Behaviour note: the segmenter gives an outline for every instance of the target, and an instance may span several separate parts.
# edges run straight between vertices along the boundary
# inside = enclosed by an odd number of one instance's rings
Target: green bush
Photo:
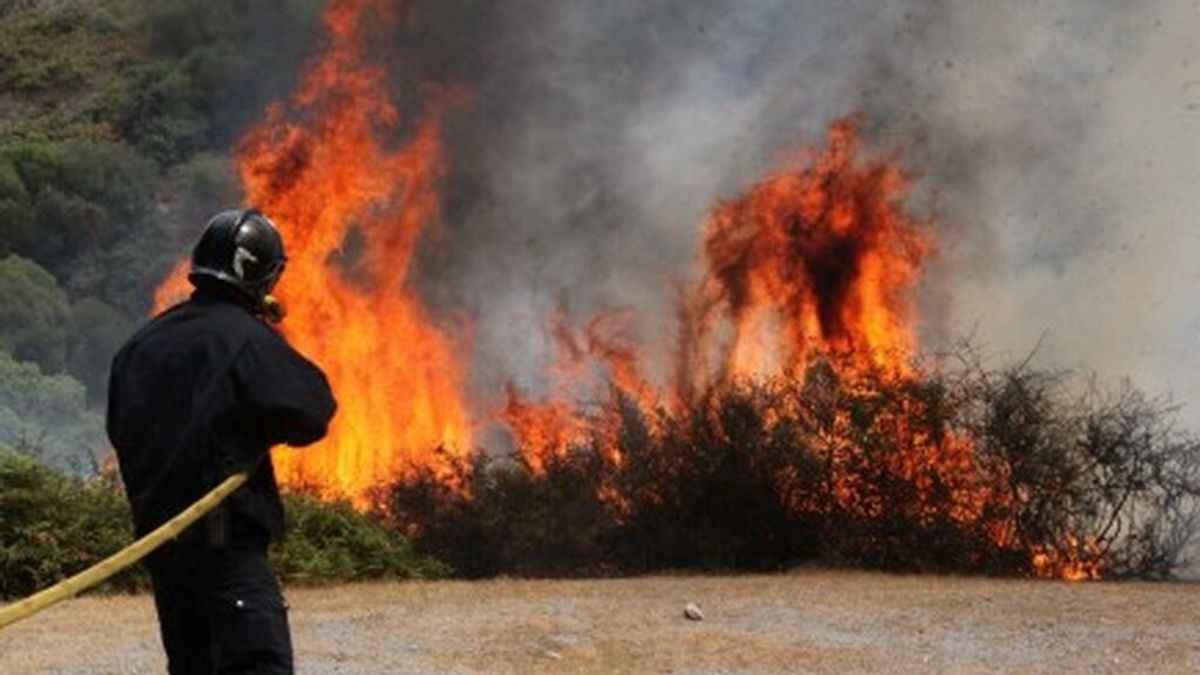
[[[0,598],[19,598],[51,585],[98,562],[131,543],[133,534],[127,501],[113,475],[84,480],[69,477],[33,459],[0,447]],[[445,574],[446,568],[435,560],[415,554],[405,539],[383,525],[379,517],[361,513],[345,502],[328,503],[306,495],[288,494],[285,498],[290,527],[285,541],[272,547],[271,556],[283,581],[294,583],[338,582],[364,580],[430,578]],[[148,577],[141,566],[122,572],[98,588],[102,591],[129,591],[149,588]]]
[[[111,479],[99,478],[87,481],[69,478],[44,465],[0,447],[0,597],[11,598],[25,596],[78,572],[121,549],[133,539],[127,500]],[[147,576],[137,568],[118,574],[100,587],[107,590],[131,590],[147,587]]]
[[[71,309],[66,297],[51,274],[32,261],[15,255],[0,258],[0,349],[7,351],[19,360],[34,362],[46,373],[60,373],[66,365],[69,323],[71,316]]]
[[[124,144],[80,139],[53,141],[40,138],[8,139],[0,146],[0,204],[6,205],[0,212],[0,235],[6,236],[5,248],[36,260],[50,271],[63,276],[72,269],[81,255],[106,249],[136,233],[151,212],[159,179],[154,163]]]
[[[88,404],[101,407],[106,399],[109,371],[112,358],[137,327],[136,323],[127,316],[107,303],[92,297],[85,297],[71,305],[71,337],[69,344],[68,371],[86,387]]]
[[[272,558],[279,574],[285,582],[316,582],[426,578],[440,576],[445,572],[444,567],[432,559],[416,554],[405,539],[386,528],[377,517],[357,511],[347,502],[325,502],[313,496],[302,494],[289,494],[284,496],[289,530],[283,542],[272,547]]]
[[[155,194],[162,182],[155,163],[124,144],[77,139],[60,142],[28,138],[0,144],[0,251],[30,258],[51,273],[73,301],[89,295],[120,310],[126,320],[146,313],[154,284],[180,253],[171,233],[174,225],[155,210]]]
[[[74,7],[65,7],[56,11],[33,9],[16,13],[0,25],[0,61],[9,67],[0,70],[0,85],[8,91],[31,93],[82,86],[98,70],[113,59],[97,23],[91,20],[96,11],[80,3]]]
[[[186,63],[156,62],[136,68],[132,77],[123,84],[123,89],[114,91],[105,105],[111,109],[106,113],[116,116],[121,134],[135,143],[140,150],[165,165],[174,164],[185,159],[205,145],[209,128],[209,121],[204,111],[206,94],[193,79]]]
[[[145,5],[138,28],[148,48],[150,58],[129,71],[130,75],[109,90],[98,107],[98,114],[113,121],[122,137],[165,166],[177,164],[204,150],[224,149],[261,114],[264,104],[287,94],[290,75],[314,41],[319,3],[308,0],[261,0],[252,4],[230,0],[165,0]]]

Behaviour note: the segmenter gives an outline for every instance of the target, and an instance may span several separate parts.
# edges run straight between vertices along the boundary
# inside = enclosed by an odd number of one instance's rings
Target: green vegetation
[[[113,0],[94,2],[61,0],[57,2],[19,1],[0,2],[0,89],[10,93],[10,107],[0,115],[0,131],[4,136],[22,138],[41,137],[53,140],[75,138],[102,138],[111,136],[107,123],[98,112],[99,101],[119,80],[122,71],[137,58],[137,43],[132,38],[130,9],[137,5]]]
[[[0,535],[0,597],[12,598],[26,595],[82,570],[119,550],[132,540],[132,528],[127,503],[124,496],[109,479],[98,477],[86,481],[67,477],[44,465],[0,447]],[[147,576],[135,568],[115,576],[102,587],[111,590],[131,590],[147,586]]]
[[[358,512],[347,502],[325,502],[315,497],[301,494],[286,494],[285,507],[288,519],[288,532],[282,544],[276,546],[272,553],[276,568],[285,581],[306,583],[376,579],[430,578],[443,575],[447,570],[440,563],[416,554],[405,539],[389,529],[376,517]]]
[[[0,446],[0,598],[23,597],[82,570],[123,548],[133,540],[128,504],[113,475],[100,475],[86,480],[71,477]],[[345,503],[329,504],[305,495],[285,496],[290,531],[284,543],[270,551],[282,580],[291,583],[314,583],[368,579],[401,579],[437,577],[446,571],[440,564],[414,553],[405,539],[386,527],[378,517],[361,514]],[[148,588],[148,577],[140,566],[116,575],[100,587],[100,591],[126,591]]]
[[[228,153],[231,145],[260,115],[267,102],[286,93],[303,58],[314,45],[320,0],[164,0],[148,3],[125,0],[0,0],[0,173],[0,441],[66,469],[88,473],[107,444],[93,417],[104,402],[108,365],[115,350],[148,313],[154,287],[188,247],[207,215],[238,202],[240,190]],[[36,402],[57,401],[54,413],[39,413]],[[19,401],[21,388],[31,386],[28,402]]]
[[[31,260],[12,255],[0,260],[0,287],[6,290],[0,298],[0,323],[8,328],[0,336],[0,347],[16,358],[36,364],[45,372],[53,373],[61,372],[66,364],[68,325],[72,313],[65,294],[58,286],[55,278]]]
[[[65,374],[46,375],[35,364],[18,361],[0,349],[0,443],[29,456],[68,470],[77,475],[95,476],[98,470],[104,435],[102,414],[87,406],[84,387],[76,380]]]

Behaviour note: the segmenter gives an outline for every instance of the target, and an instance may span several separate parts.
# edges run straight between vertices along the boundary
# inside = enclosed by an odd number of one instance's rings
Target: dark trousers
[[[267,564],[265,550],[257,549],[216,548],[170,544],[147,560],[153,584],[162,638],[171,675],[211,675],[218,673],[293,674],[293,660],[286,610],[277,580]]]

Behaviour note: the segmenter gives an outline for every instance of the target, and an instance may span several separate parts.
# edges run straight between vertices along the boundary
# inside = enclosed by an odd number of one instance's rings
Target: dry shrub
[[[615,392],[611,404],[620,420],[616,436],[621,462],[608,461],[607,437],[576,445],[535,472],[517,456],[481,458],[461,467],[451,489],[443,478],[427,475],[392,486],[386,500],[390,518],[418,547],[468,576],[620,574],[665,570],[769,570],[809,564],[894,570],[1029,575],[1166,576],[1181,566],[1194,529],[1200,484],[1196,437],[1175,428],[1175,409],[1126,385],[1104,392],[1093,383],[1080,388],[1065,374],[1037,371],[1025,365],[989,370],[965,350],[914,377],[862,371],[847,378],[835,359],[817,358],[799,376],[726,383],[701,393],[680,410],[644,411]]]

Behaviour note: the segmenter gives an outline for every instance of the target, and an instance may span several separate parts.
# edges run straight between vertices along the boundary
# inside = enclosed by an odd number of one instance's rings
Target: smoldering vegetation
[[[965,346],[923,377],[898,379],[877,371],[848,376],[829,359],[817,356],[802,376],[712,386],[683,410],[645,412],[614,388],[611,399],[596,410],[617,424],[534,467],[522,456],[479,456],[473,464],[461,464],[454,482],[428,473],[419,481],[398,483],[379,497],[389,520],[418,547],[466,576],[631,574],[681,569],[720,571],[776,570],[812,564],[904,571],[962,572],[1081,579],[1120,577],[1165,578],[1185,567],[1200,513],[1200,438],[1176,428],[1174,409],[1129,387],[1107,391],[1071,383],[1064,374],[1033,369],[1026,364],[989,369]]]

